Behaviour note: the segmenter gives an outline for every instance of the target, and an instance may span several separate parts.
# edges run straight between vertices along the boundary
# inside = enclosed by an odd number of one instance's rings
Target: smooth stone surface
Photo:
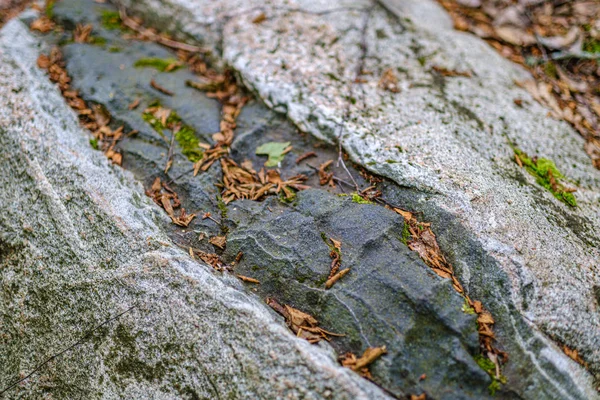
[[[0,322],[0,391],[33,370],[36,366],[70,346],[74,347],[53,359],[23,383],[1,395],[6,398],[106,399],[257,398],[299,398],[382,399],[388,397],[379,388],[338,364],[327,345],[314,346],[294,337],[271,310],[254,296],[247,295],[236,278],[216,275],[210,267],[196,262],[172,243],[160,226],[167,217],[150,201],[129,173],[110,165],[103,154],[92,149],[88,142],[91,135],[80,128],[74,113],[67,107],[58,91],[35,65],[40,50],[46,50],[21,22],[13,20],[0,31],[0,165],[0,201],[6,206],[0,214]]]

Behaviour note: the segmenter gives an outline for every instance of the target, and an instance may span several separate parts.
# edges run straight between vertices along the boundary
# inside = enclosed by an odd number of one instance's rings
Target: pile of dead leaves
[[[339,241],[332,238],[328,238],[332,245],[329,245],[330,249],[330,256],[332,260],[330,267],[330,273],[327,280],[325,284],[326,289],[330,289],[333,285],[350,271],[348,267],[340,271],[341,263],[341,249],[342,243]]]
[[[152,198],[155,202],[158,205],[164,209],[174,223],[179,226],[187,227],[196,216],[196,214],[187,214],[183,206],[179,212],[179,215],[175,215],[174,209],[179,208],[181,204],[177,195],[165,182],[161,182],[161,179],[157,177],[150,188],[146,191],[146,195]]]
[[[419,254],[420,258],[437,274],[443,278],[450,279],[455,290],[464,297],[467,304],[477,315],[478,331],[481,350],[497,367],[498,372],[500,361],[506,362],[508,357],[506,353],[494,347],[495,336],[493,330],[494,320],[491,314],[485,309],[480,301],[473,301],[466,294],[463,287],[456,277],[452,266],[445,258],[440,249],[435,235],[431,229],[430,223],[419,222],[413,213],[397,208],[387,206],[391,209],[403,217],[410,233],[410,237],[407,241],[408,247]]]
[[[323,329],[318,326],[318,321],[312,316],[288,305],[282,305],[273,298],[267,297],[266,302],[271,308],[284,317],[288,326],[297,336],[302,338],[313,344],[318,342],[324,339],[328,341],[330,340],[330,336],[336,336],[340,337],[345,335],[329,332]]]
[[[382,346],[383,347],[371,347],[367,348],[361,357],[357,358],[355,354],[349,352],[341,356],[339,359],[343,366],[351,369],[366,378],[372,380],[372,376],[368,367],[371,364],[387,352],[386,347]]]
[[[295,196],[295,191],[304,190],[310,187],[303,184],[308,178],[304,175],[297,175],[287,179],[282,179],[278,170],[266,170],[263,168],[257,173],[249,160],[239,165],[230,158],[220,158],[223,174],[223,184],[219,185],[222,189],[222,195],[223,201],[227,204],[233,200],[240,199],[260,200],[270,194],[282,194],[286,200],[291,201]]]
[[[92,145],[104,151],[105,155],[115,164],[121,165],[122,161],[122,156],[115,147],[117,143],[123,136],[123,127],[113,130],[108,126],[111,120],[110,115],[102,106],[96,105],[89,107],[86,103],[79,95],[77,91],[70,88],[71,81],[65,69],[65,63],[61,52],[58,47],[54,47],[48,55],[41,54],[37,61],[37,65],[42,69],[47,70],[51,81],[57,84],[63,96],[69,105],[78,113],[80,122],[83,126],[91,131],[94,137]]]
[[[600,53],[600,2],[588,0],[560,1],[528,1],[490,0],[439,0],[452,16],[457,29],[471,32],[485,39],[504,56],[527,67],[535,77],[535,81],[519,82],[521,86],[528,90],[536,100],[549,107],[554,117],[563,119],[572,124],[586,140],[585,148],[596,168],[600,168]],[[522,99],[515,99],[516,105],[522,105]]]

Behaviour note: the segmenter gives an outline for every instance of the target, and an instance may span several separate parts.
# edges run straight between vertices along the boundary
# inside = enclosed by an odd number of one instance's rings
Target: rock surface
[[[0,201],[5,205],[0,216],[0,322],[0,389],[2,398],[125,398],[129,399],[222,398],[387,398],[379,388],[337,364],[328,346],[313,346],[292,336],[273,313],[255,297],[248,295],[234,278],[216,276],[210,267],[195,262],[171,242],[160,226],[167,217],[147,199],[130,174],[110,165],[103,155],[89,146],[89,135],[79,127],[74,113],[66,106],[60,94],[35,65],[41,45],[20,21],[12,21],[0,32],[0,148]],[[38,371],[18,386],[3,391],[31,371]]]
[[[210,47],[239,72],[244,82],[275,110],[285,113],[299,128],[334,143],[343,126],[343,145],[354,161],[410,190],[413,195],[401,194],[396,197],[414,211],[420,211],[435,225],[443,248],[459,272],[460,278],[472,296],[482,300],[495,316],[501,345],[513,356],[507,368],[508,379],[522,380],[520,395],[527,398],[596,397],[590,375],[566,358],[549,339],[578,350],[588,363],[597,385],[600,371],[599,255],[600,231],[600,176],[582,149],[583,141],[566,123],[548,118],[547,111],[513,81],[530,78],[526,72],[502,58],[482,41],[470,35],[452,31],[450,18],[432,1],[403,1],[359,2],[303,0],[291,3],[273,0],[260,2],[183,0],[120,1],[155,24],[184,32]],[[551,159],[577,189],[575,209],[560,202],[514,162],[513,144],[530,154]],[[383,72],[390,68],[399,80],[400,94],[383,91],[378,84]],[[467,76],[445,77],[432,67],[471,73]],[[523,370],[540,373],[532,382],[523,377]],[[369,72],[354,84],[358,67]],[[524,99],[525,108],[518,108],[513,99]],[[263,12],[267,18],[260,23],[252,22]]]
[[[186,210],[202,213],[208,210],[226,225],[228,240],[223,259],[232,261],[240,250],[244,256],[235,269],[236,273],[259,279],[260,285],[248,284],[263,299],[269,296],[315,315],[326,330],[346,334],[330,343],[340,355],[350,351],[360,355],[369,346],[385,345],[389,353],[371,368],[375,382],[398,396],[425,392],[436,398],[480,399],[489,397],[490,378],[472,358],[479,353],[475,317],[461,311],[464,301],[452,288],[450,282],[435,275],[402,241],[403,221],[398,214],[377,205],[355,204],[349,196],[343,197],[322,190],[304,192],[290,205],[273,198],[262,203],[244,201],[230,203],[225,213],[218,209],[216,184],[222,179],[219,164],[215,165],[206,173],[193,177],[190,171],[192,164],[176,147],[174,164],[167,174],[162,173],[169,144],[142,118],[143,108],[157,100],[179,114],[203,142],[212,143],[211,133],[218,129],[220,106],[200,92],[186,88],[184,81],[197,78],[185,69],[169,73],[133,67],[137,60],[149,57],[169,58],[175,55],[152,43],[128,41],[103,27],[100,19],[101,11],[111,9],[93,2],[63,0],[54,7],[54,17],[66,27],[65,33],[44,38],[49,41],[68,43],[70,28],[78,24],[94,26],[93,36],[105,39],[101,46],[89,44],[65,44],[62,48],[72,85],[86,101],[104,105],[111,115],[115,127],[123,124],[140,132],[121,141],[120,146],[124,153],[124,166],[148,186],[156,176],[173,182],[172,186],[181,197]],[[337,157],[336,149],[300,135],[290,123],[258,102],[245,106],[238,120],[231,156],[238,161],[251,160],[256,168],[264,163],[264,159],[254,153],[257,147],[269,141],[293,142],[293,151],[281,161],[280,169],[283,177],[302,173],[309,176],[308,185],[319,187],[317,174],[306,163],[296,164],[295,157],[312,150],[318,154],[310,160],[312,165]],[[174,241],[210,252],[216,251],[207,239],[222,232],[213,220],[196,218],[186,231],[166,226]],[[331,262],[328,247],[322,236],[338,238],[343,244],[343,267],[351,267],[351,273],[327,292],[324,288]],[[177,94],[172,97],[163,95],[149,86],[151,78]],[[141,105],[133,111],[127,107],[137,97]],[[198,231],[207,236],[198,242]],[[510,390],[502,390],[503,396],[511,396]],[[423,374],[428,375],[426,381],[418,378]],[[334,172],[342,177],[341,167]]]

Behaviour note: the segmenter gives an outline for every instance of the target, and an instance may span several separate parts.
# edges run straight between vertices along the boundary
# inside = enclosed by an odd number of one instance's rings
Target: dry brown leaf
[[[44,15],[37,19],[32,22],[29,29],[36,30],[42,33],[46,33],[54,29],[55,25],[52,21],[51,19]]]
[[[437,72],[443,76],[450,77],[454,77],[458,76],[465,77],[472,77],[472,72],[470,71],[462,71],[450,70],[446,68],[433,65],[432,69]]]
[[[257,24],[259,24],[265,21],[267,18],[264,12],[262,13],[261,13],[256,17],[252,20],[252,23]]]
[[[139,105],[141,101],[141,99],[140,98],[136,98],[133,102],[128,105],[128,109],[131,110],[132,110],[136,109]]]
[[[73,38],[74,42],[79,43],[85,43],[89,40],[93,27],[91,24],[81,25],[83,24],[77,24],[73,34]]]
[[[260,284],[260,281],[254,278],[248,277],[241,275],[237,274],[239,275],[236,275],[239,279],[245,282],[253,283],[258,284]]]
[[[377,85],[382,89],[394,93],[399,93],[400,89],[398,85],[399,81],[393,70],[394,69],[389,68],[384,71]]]
[[[296,159],[295,163],[298,164],[302,161],[307,159],[311,157],[317,157],[317,156],[316,152],[312,151],[311,151],[303,154]]]
[[[349,267],[338,272],[326,281],[325,285],[326,289],[330,289],[337,281],[347,274],[350,270]]]
[[[323,339],[330,340],[330,336],[345,336],[343,335],[329,332],[319,327],[316,319],[310,315],[288,305],[282,305],[273,298],[268,297],[265,302],[277,312],[284,317],[288,326],[297,336],[305,339],[311,343],[315,343]]]
[[[209,239],[209,243],[213,244],[213,245],[218,247],[221,249],[225,249],[226,245],[226,237],[224,236],[214,236]]]

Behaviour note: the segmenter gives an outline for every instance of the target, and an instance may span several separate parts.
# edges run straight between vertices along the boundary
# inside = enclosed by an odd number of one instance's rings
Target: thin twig
[[[166,166],[164,172],[166,175],[172,164],[173,151],[175,135],[177,133],[173,129],[170,144],[167,156],[167,161]]]
[[[0,391],[0,394],[3,394],[28,379],[41,369],[51,361],[81,344],[90,337],[92,333],[107,324],[118,319],[125,314],[129,312],[138,306],[135,303],[133,306],[111,318],[94,327],[88,331],[76,342],[59,352],[53,355],[37,366],[28,374],[24,377],[16,381]]]
[[[335,176],[335,174],[332,178],[333,180],[346,185],[350,187],[355,187],[355,185]],[[312,165],[307,163],[306,165],[312,169],[316,171],[320,170],[316,167]],[[343,192],[343,189],[342,190]]]

